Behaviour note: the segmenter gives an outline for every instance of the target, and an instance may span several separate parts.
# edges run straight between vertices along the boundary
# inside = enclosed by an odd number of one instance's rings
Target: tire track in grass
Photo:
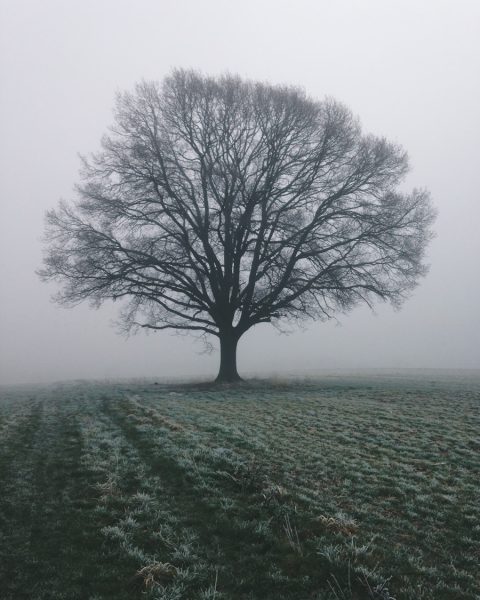
[[[160,414],[156,420],[150,409],[127,399],[114,403],[105,398],[102,408],[123,431],[125,436],[137,449],[149,471],[160,475],[164,485],[161,494],[170,501],[170,509],[176,516],[179,522],[192,528],[197,532],[203,559],[206,563],[216,566],[218,575],[218,598],[224,592],[226,598],[301,598],[319,588],[320,581],[325,580],[318,555],[313,553],[308,556],[302,556],[292,539],[288,539],[280,515],[284,516],[291,512],[287,506],[274,510],[258,502],[258,490],[254,490],[258,503],[253,502],[253,495],[217,475],[214,468],[214,480],[206,481],[193,459],[193,469],[188,471],[181,456],[193,449],[182,445],[181,431],[155,424],[164,420]],[[220,508],[222,500],[231,505],[228,513]],[[261,523],[267,526],[264,531],[257,525]],[[275,518],[275,527],[268,527]],[[181,598],[196,598],[196,596],[181,596]],[[188,439],[192,432],[186,433]]]
[[[15,600],[26,597],[19,586],[25,572],[31,550],[29,528],[31,505],[34,497],[31,484],[34,477],[32,456],[34,451],[36,435],[42,419],[43,406],[41,401],[29,400],[27,406],[20,401],[15,405],[10,407],[11,415],[8,429],[2,433],[2,446],[0,456],[0,479],[1,483],[0,504],[0,587],[4,600]]]
[[[58,467],[68,453],[60,452],[59,443],[51,444],[57,434],[58,424],[54,423],[57,416],[52,414],[52,402],[40,397],[32,401],[30,413],[10,439],[7,454],[3,456],[2,507],[2,554],[0,578],[3,597],[11,600],[57,597],[63,597],[62,587],[56,585],[56,573],[62,548],[57,532],[61,515],[59,494],[61,490],[51,488],[58,474]],[[62,446],[61,451],[67,450]]]
[[[131,444],[109,412],[101,409],[105,400],[95,407],[85,419],[82,427],[85,444],[84,462],[96,475],[97,511],[105,516],[108,522],[101,530],[104,540],[104,549],[110,553],[112,561],[124,564],[124,571],[119,578],[123,592],[130,598],[159,598],[163,600],[178,598],[194,598],[196,593],[207,587],[207,583],[198,572],[200,561],[190,549],[196,536],[172,515],[161,477],[147,469],[135,445]],[[173,569],[167,564],[172,560],[172,552],[176,563],[174,582],[165,588],[164,584],[173,578]],[[155,573],[154,580],[148,579],[151,573]]]
[[[106,529],[105,533],[115,536],[126,553],[136,554],[145,564],[138,564],[137,569],[152,567],[156,564],[168,564],[174,561],[180,582],[175,581],[170,585],[162,579],[156,580],[143,591],[149,598],[193,599],[202,597],[209,598],[201,595],[208,586],[209,575],[215,577],[214,570],[197,556],[195,550],[189,551],[190,540],[197,547],[197,535],[191,529],[196,523],[192,517],[196,512],[192,504],[187,518],[182,510],[183,502],[179,504],[177,500],[182,496],[184,489],[181,479],[173,471],[175,464],[168,456],[160,455],[152,456],[151,449],[141,439],[129,421],[133,416],[123,402],[104,397],[101,407],[102,419],[108,419],[121,433],[123,441],[131,447],[140,462],[137,466],[132,459],[127,466],[131,476],[121,472],[118,484],[123,497],[119,501],[117,513],[119,520],[115,527]],[[139,539],[138,533],[126,531],[127,527],[132,525],[132,518],[142,523],[143,539]],[[143,506],[143,514],[135,509],[136,498],[148,497],[150,506]],[[137,467],[137,477],[131,475],[131,471]],[[145,531],[143,525],[147,526],[151,531]],[[123,512],[123,520],[119,512]]]
[[[96,500],[91,492],[93,483],[80,461],[82,449],[77,417],[83,406],[65,398],[64,393],[56,397],[53,391],[46,397],[40,397],[31,402],[31,413],[18,427],[3,455],[0,464],[2,479],[2,493],[0,498],[0,597],[4,600],[86,600],[91,598],[116,600],[133,598],[129,593],[122,594],[122,587],[118,585],[123,565],[119,560],[117,566],[103,550],[104,537],[100,530],[105,524],[95,512]]]
[[[97,588],[102,562],[101,541],[93,515],[94,502],[88,491],[90,487],[88,476],[80,463],[81,445],[78,423],[78,409],[75,403],[64,398],[55,398],[47,403],[44,419],[44,427],[40,430],[35,459],[35,498],[32,509],[31,528],[31,547],[33,562],[30,566],[28,580],[33,594],[39,599],[51,599],[53,590],[58,598],[78,599],[89,598]]]

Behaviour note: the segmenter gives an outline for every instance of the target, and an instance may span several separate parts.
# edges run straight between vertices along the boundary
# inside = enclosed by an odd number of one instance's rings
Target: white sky
[[[69,199],[78,176],[78,153],[86,154],[99,148],[99,140],[111,121],[115,90],[130,89],[140,78],[161,80],[173,67],[194,67],[213,74],[229,71],[253,79],[302,85],[312,97],[334,96],[348,105],[360,117],[365,129],[402,144],[410,154],[412,169],[406,185],[429,188],[440,214],[435,227],[438,234],[429,251],[430,273],[399,313],[380,305],[375,316],[364,307],[340,318],[341,324],[306,323],[306,330],[283,336],[267,325],[251,331],[239,343],[239,373],[361,367],[480,368],[480,203],[478,179],[480,172],[480,4],[479,0],[291,0],[154,0],[0,0],[0,383],[86,378],[215,374],[219,354],[203,355],[201,344],[166,333],[122,339],[111,325],[116,310],[108,305],[96,312],[84,305],[67,311],[49,302],[56,286],[42,284],[33,272],[40,267],[44,212],[63,198]]]

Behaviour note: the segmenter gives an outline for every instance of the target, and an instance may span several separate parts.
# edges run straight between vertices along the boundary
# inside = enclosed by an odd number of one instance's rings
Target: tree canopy
[[[426,271],[424,257],[434,213],[426,190],[400,191],[399,186],[409,167],[404,149],[380,137],[365,134],[349,109],[333,99],[314,101],[299,88],[246,81],[234,76],[209,77],[193,71],[176,70],[160,84],[144,82],[117,97],[114,124],[102,141],[102,150],[84,161],[76,199],[47,213],[47,251],[41,277],[61,281],[62,287],[56,299],[67,306],[88,299],[97,305],[108,299],[124,300],[121,320],[127,330],[138,328],[182,330],[219,337],[221,349],[219,380],[237,380],[236,349],[239,338],[254,325],[290,319],[327,319],[358,304],[384,300],[399,306]]]

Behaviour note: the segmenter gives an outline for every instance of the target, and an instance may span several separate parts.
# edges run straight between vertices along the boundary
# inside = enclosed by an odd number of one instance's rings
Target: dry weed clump
[[[110,474],[105,482],[96,484],[95,487],[100,493],[102,501],[105,501],[112,497],[117,495],[119,492],[118,484],[118,480],[116,476],[112,474]]]
[[[156,585],[164,584],[172,580],[177,574],[177,568],[169,563],[164,563],[156,561],[146,566],[137,571],[137,575],[143,579],[143,583],[146,589],[150,589]]]
[[[287,496],[287,492],[285,488],[278,484],[268,484],[263,488],[261,495],[263,500],[262,505],[266,507],[272,504],[280,504],[284,501]]]
[[[358,525],[355,520],[343,515],[337,515],[335,519],[335,517],[328,517],[324,515],[321,515],[315,520],[327,529],[333,532],[337,533],[341,533],[345,535],[351,536],[355,534],[358,530]]]

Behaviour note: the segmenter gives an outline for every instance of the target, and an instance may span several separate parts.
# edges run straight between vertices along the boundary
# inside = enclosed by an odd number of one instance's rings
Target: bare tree
[[[362,134],[359,124],[348,109],[334,100],[312,101],[299,89],[245,81],[235,76],[205,77],[195,71],[174,71],[161,85],[144,82],[117,98],[114,126],[103,140],[102,151],[85,161],[77,199],[72,205],[64,203],[47,214],[48,249],[41,278],[58,280],[64,285],[56,300],[67,306],[89,298],[97,305],[108,299],[125,299],[121,318],[125,329],[182,330],[219,337],[221,353],[218,381],[237,381],[236,352],[238,340],[251,327],[284,319],[327,318],[363,302],[370,305],[375,298],[399,304],[427,270],[422,263],[434,216],[427,191],[416,190],[407,195],[396,190],[407,169],[407,156],[401,148],[381,138]]]

